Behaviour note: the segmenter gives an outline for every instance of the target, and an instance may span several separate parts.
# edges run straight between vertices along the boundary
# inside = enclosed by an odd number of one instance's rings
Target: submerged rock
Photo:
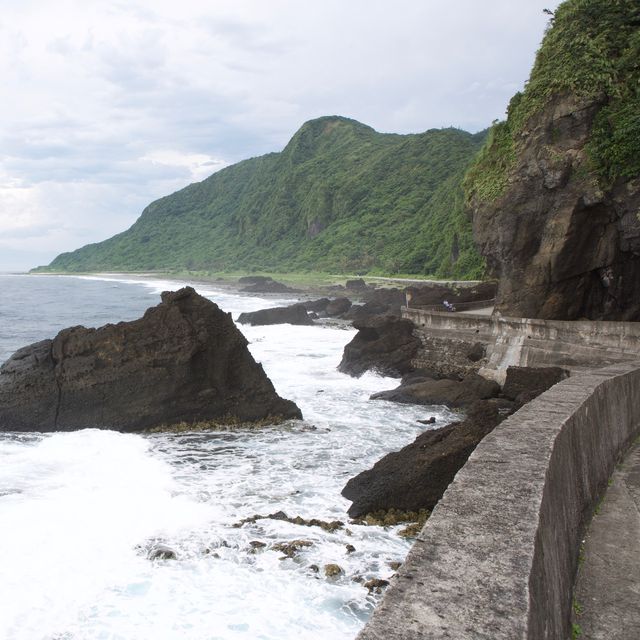
[[[345,572],[339,565],[332,563],[325,565],[324,570],[325,576],[330,578],[335,577],[341,575]]]
[[[285,557],[292,558],[296,556],[302,549],[313,546],[312,541],[298,539],[292,541],[277,543],[273,545],[272,549],[283,553]]]
[[[427,431],[416,438],[414,442],[399,451],[386,455],[371,468],[350,479],[342,491],[343,496],[353,502],[347,513],[352,517],[357,518],[379,510],[399,509],[405,511],[431,510],[441,497],[447,487],[477,445],[502,419],[496,408],[490,402],[480,401],[473,406],[465,420],[448,425],[440,429]]]
[[[161,304],[147,310],[141,319],[93,329],[78,326],[63,330],[52,340],[46,340],[20,349],[0,369],[0,430],[31,431],[75,430],[89,427],[129,431],[136,431],[184,422],[199,422],[209,420],[251,422],[273,419],[301,418],[301,412],[295,404],[278,396],[260,364],[256,363],[247,348],[247,342],[228,314],[187,286],[177,292],[163,292]]]
[[[163,544],[158,543],[149,549],[147,556],[149,560],[168,560],[177,559],[177,554],[175,550],[168,546]]]
[[[259,310],[254,312],[246,312],[239,315],[238,322],[242,324],[249,324],[253,326],[260,325],[288,324],[297,325],[310,325],[314,324],[312,319],[308,314],[306,308],[301,304],[296,304],[284,307],[277,307]]]

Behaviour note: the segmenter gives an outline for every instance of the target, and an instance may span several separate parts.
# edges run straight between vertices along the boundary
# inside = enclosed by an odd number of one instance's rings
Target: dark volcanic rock
[[[357,279],[347,280],[345,284],[346,288],[353,291],[365,291],[368,287],[366,283],[361,277]]]
[[[134,431],[155,427],[209,420],[254,422],[270,418],[300,418],[300,411],[294,403],[279,397],[262,369],[247,350],[247,342],[229,315],[188,287],[179,291],[162,293],[162,303],[147,310],[141,319],[90,329],[80,326],[63,330],[52,340],[46,340],[18,350],[0,369],[0,430],[33,431],[73,430],[89,427]]]
[[[348,311],[352,305],[351,301],[345,297],[339,297],[329,302],[324,311],[328,317],[333,317],[340,316]]]
[[[500,386],[494,381],[490,381],[472,372],[461,381],[446,379],[416,381],[406,385],[402,385],[392,390],[379,392],[372,395],[370,399],[383,399],[403,403],[429,405],[445,405],[452,408],[468,407],[479,400],[484,400],[496,397],[500,391]]]
[[[362,305],[352,305],[350,309],[342,317],[343,319],[355,321],[376,315],[390,314],[399,316],[399,308],[396,313],[396,308],[386,304],[377,302],[368,302]]]
[[[380,288],[378,289],[369,289],[364,293],[363,298],[366,303],[385,305],[392,314],[400,315],[400,308],[406,304],[405,291],[397,288]]]
[[[262,284],[274,280],[269,276],[262,276],[256,275],[254,276],[245,276],[238,279],[238,284],[249,285]]]
[[[359,330],[355,337],[345,346],[342,359],[338,368],[341,372],[358,377],[368,370],[375,371],[384,375],[399,377],[412,370],[411,361],[420,346],[420,340],[413,335],[414,324],[410,321],[398,318],[394,316],[375,316],[353,322],[355,328]]]
[[[265,309],[253,312],[246,312],[239,315],[238,322],[242,324],[259,325],[288,324],[299,325],[312,325],[313,321],[309,316],[305,307],[300,304],[295,304],[290,306]]]
[[[533,399],[557,383],[569,376],[569,372],[559,367],[523,367],[509,366],[507,370],[505,383],[502,392],[505,397],[516,402],[521,405]]]
[[[326,308],[330,301],[328,298],[320,298],[320,299],[309,301],[304,301],[300,303],[304,306],[306,310],[318,313],[325,312]]]
[[[251,281],[249,285],[241,289],[242,292],[253,293],[294,293],[299,290],[291,288],[282,283],[275,281],[270,277],[260,276],[249,276],[244,278],[239,279],[239,283],[244,280]]]
[[[342,495],[353,502],[347,513],[352,517],[357,518],[379,510],[398,509],[405,511],[431,510],[479,442],[502,420],[498,410],[489,402],[482,401],[475,404],[464,421],[451,424],[440,429],[427,431],[419,436],[413,443],[396,452],[388,454],[371,468],[350,479],[342,491]]]

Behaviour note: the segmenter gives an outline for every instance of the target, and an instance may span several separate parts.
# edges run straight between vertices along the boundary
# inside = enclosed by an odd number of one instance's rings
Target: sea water
[[[374,464],[382,455],[410,443],[425,427],[416,421],[434,414],[440,426],[452,418],[443,408],[410,406],[369,400],[371,393],[395,386],[397,381],[368,373],[357,380],[336,371],[343,349],[356,332],[346,325],[327,324],[308,327],[285,325],[240,328],[279,394],[298,403],[305,420],[253,430],[200,433],[135,435],[88,428],[77,432],[49,434],[0,434],[0,638],[10,640],[141,640],[187,639],[334,640],[355,638],[381,596],[362,587],[369,578],[389,579],[410,548],[410,541],[398,535],[400,527],[385,528],[348,522],[348,503],[339,493],[349,478]],[[2,275],[0,279],[0,362],[21,346],[52,336],[65,327],[80,324],[92,326],[139,317],[146,308],[159,303],[159,292],[188,284],[123,276],[77,277]],[[291,303],[291,299],[242,295],[209,284],[193,286],[236,318],[240,312]],[[346,524],[333,532],[274,519],[260,519],[237,526],[244,518],[280,512],[309,519],[340,520]],[[291,558],[272,548],[274,544],[304,539],[305,545]],[[149,550],[161,543],[174,550],[177,558],[149,560]],[[339,564],[343,573],[331,579],[324,576],[324,565]]]

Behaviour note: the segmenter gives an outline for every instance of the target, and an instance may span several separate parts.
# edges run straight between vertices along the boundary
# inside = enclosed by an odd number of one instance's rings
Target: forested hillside
[[[484,265],[472,242],[470,222],[463,213],[462,177],[483,141],[484,134],[471,134],[454,128],[409,135],[382,134],[358,122],[342,117],[324,117],[305,123],[282,151],[240,162],[149,205],[130,229],[103,242],[60,255],[44,270],[66,271],[133,270],[250,270],[412,273],[464,278],[481,277]]]

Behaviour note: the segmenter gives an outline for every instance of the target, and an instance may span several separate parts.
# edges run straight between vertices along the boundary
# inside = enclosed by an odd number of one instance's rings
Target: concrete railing
[[[360,640],[415,640],[419,638],[461,640],[568,640],[572,591],[582,533],[619,457],[640,433],[640,363],[622,364],[573,377],[561,382],[508,418],[481,442],[442,497],[373,616],[359,636]]]

